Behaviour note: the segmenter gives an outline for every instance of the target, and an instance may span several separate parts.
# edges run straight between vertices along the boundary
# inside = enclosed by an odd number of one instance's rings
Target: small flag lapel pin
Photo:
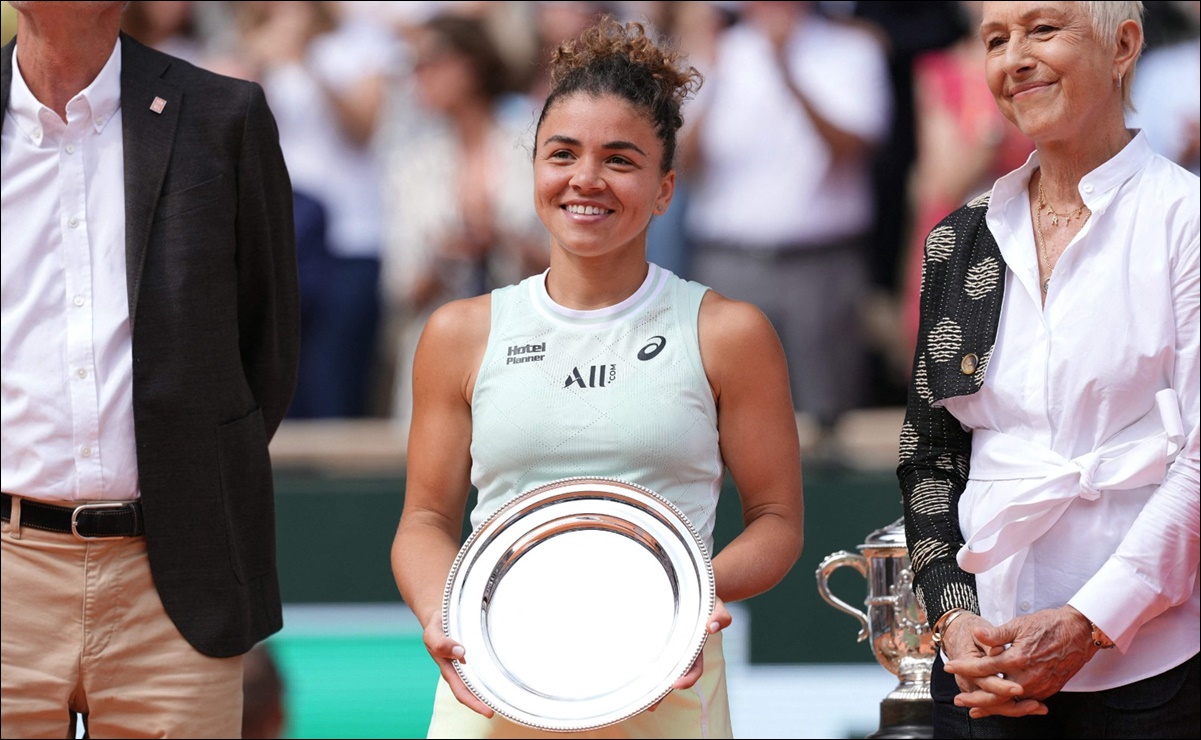
[[[150,106],[150,110],[157,114],[161,114],[166,106],[167,102],[165,99],[156,96]]]

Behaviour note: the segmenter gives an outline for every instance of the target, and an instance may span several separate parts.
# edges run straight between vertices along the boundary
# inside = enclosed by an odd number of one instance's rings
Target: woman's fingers
[[[494,711],[477,697],[464,683],[452,661],[466,663],[467,659],[464,647],[446,635],[439,625],[432,623],[423,633],[423,640],[428,651],[438,666],[442,676],[451,689],[453,694],[458,701],[474,711],[488,718],[494,717]]]
[[[977,719],[989,716],[997,716],[1018,717],[1032,715],[1044,715],[1048,713],[1048,708],[1042,702],[1032,699],[1020,699],[1014,698],[1009,701],[984,707],[973,707],[968,714],[973,718]]]
[[[707,625],[708,631],[711,635],[729,626],[732,622],[732,616],[722,600],[716,597],[714,610],[711,615],[709,624]]]
[[[687,672],[672,684],[672,689],[687,689],[694,685],[703,673],[703,654],[699,654]]]
[[[474,711],[488,718],[494,716],[494,711],[480,700],[464,683],[452,663],[448,660],[437,660],[442,676],[451,689],[453,694],[458,701]]]

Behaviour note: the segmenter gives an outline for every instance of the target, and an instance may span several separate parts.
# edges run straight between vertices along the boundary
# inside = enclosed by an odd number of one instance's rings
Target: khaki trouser
[[[14,498],[13,522],[4,522],[0,531],[0,620],[2,624],[2,674],[0,678],[0,735],[6,738],[69,738],[73,712],[88,714],[88,733],[91,738],[238,738],[241,733],[242,699],[242,657],[219,659],[200,654],[183,638],[165,612],[151,576],[144,537],[82,541],[69,534],[19,527],[19,499]]]

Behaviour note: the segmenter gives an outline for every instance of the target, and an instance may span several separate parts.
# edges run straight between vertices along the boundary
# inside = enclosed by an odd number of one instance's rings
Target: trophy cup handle
[[[816,572],[816,576],[819,593],[825,601],[835,608],[856,618],[862,625],[856,641],[861,642],[868,638],[870,633],[868,617],[864,612],[851,606],[833,594],[830,590],[828,583],[829,576],[837,569],[846,566],[850,566],[859,572],[866,580],[867,576],[867,562],[864,556],[846,551],[838,551],[826,557],[820,564]]]

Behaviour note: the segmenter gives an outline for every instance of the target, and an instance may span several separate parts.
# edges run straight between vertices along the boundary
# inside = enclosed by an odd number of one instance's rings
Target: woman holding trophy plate
[[[547,272],[483,296],[453,302],[434,312],[420,340],[414,365],[414,411],[409,443],[405,502],[391,556],[400,593],[423,625],[425,645],[441,671],[429,737],[534,737],[556,733],[500,714],[464,683],[460,668],[499,657],[495,650],[470,651],[447,635],[442,618],[449,574],[458,567],[462,522],[472,485],[479,493],[471,518],[474,532],[521,495],[566,479],[590,478],[614,481],[670,502],[711,552],[717,500],[726,468],[739,488],[745,529],[710,561],[716,597],[701,626],[708,634],[696,659],[670,686],[626,717],[580,731],[584,737],[732,737],[720,637],[732,618],[723,603],[754,596],[778,584],[801,552],[803,515],[799,446],[784,354],[774,330],[762,312],[646,262],[647,230],[652,218],[667,211],[675,184],[673,164],[683,102],[702,81],[677,50],[652,38],[646,26],[606,18],[557,50],[552,60],[552,86],[536,128],[534,148],[535,207],[550,236],[551,260]],[[648,607],[639,597],[604,603],[602,623],[618,633],[643,621]],[[571,599],[587,586],[560,577],[546,583],[545,591]],[[571,667],[576,646],[551,644],[572,672],[590,672],[589,661]]]

